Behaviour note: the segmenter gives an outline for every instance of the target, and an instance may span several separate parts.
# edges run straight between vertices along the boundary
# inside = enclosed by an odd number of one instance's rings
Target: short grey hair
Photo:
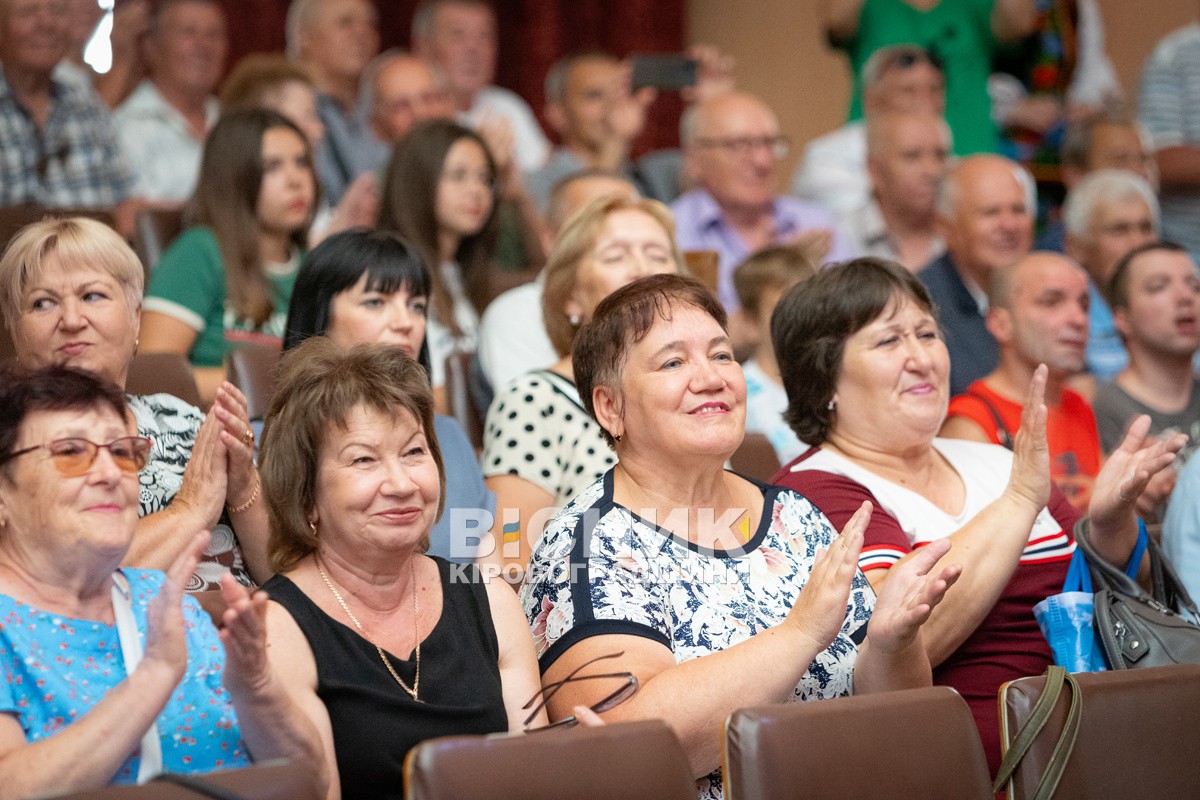
[[[437,13],[443,5],[460,5],[482,7],[495,14],[494,9],[487,3],[482,0],[423,0],[415,10],[411,26],[411,39],[414,44],[418,40],[427,40],[433,36],[436,26]]]
[[[1068,194],[1063,209],[1064,228],[1069,235],[1083,242],[1091,241],[1091,221],[1098,208],[1109,203],[1134,199],[1138,199],[1145,203],[1150,213],[1153,227],[1156,237],[1160,229],[1160,208],[1154,192],[1149,183],[1139,176],[1124,170],[1112,169],[1102,169],[1091,173],[1082,178]]]
[[[874,51],[864,64],[860,72],[863,90],[867,91],[875,89],[890,70],[896,66],[895,62],[897,58],[903,55],[910,55],[915,63],[926,63],[935,68],[940,73],[944,72],[932,59],[927,49],[915,44],[898,44],[879,48]]]
[[[958,171],[965,164],[969,163],[969,158],[957,161],[950,169],[939,190],[936,205],[936,214],[943,219],[953,218],[958,200]],[[1008,163],[1014,178],[1022,188],[1027,212],[1035,220],[1037,216],[1037,193],[1036,182],[1030,173],[1021,164],[1005,159]]]
[[[288,8],[285,23],[286,51],[288,58],[294,61],[299,61],[301,56],[300,49],[302,35],[304,31],[313,21],[322,0],[292,0]]]
[[[374,57],[366,66],[360,79],[358,107],[367,113],[368,117],[374,117],[376,112],[376,98],[375,85],[379,75],[388,65],[397,60],[409,58],[418,59],[416,55],[402,48],[391,48]],[[446,82],[445,75],[441,69],[427,61],[422,60],[432,77],[434,84],[441,90],[446,90]]]

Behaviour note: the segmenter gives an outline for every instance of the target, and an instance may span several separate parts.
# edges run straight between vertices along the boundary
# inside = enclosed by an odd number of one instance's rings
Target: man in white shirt
[[[151,202],[180,205],[191,197],[197,180],[204,141],[220,110],[213,92],[223,72],[228,45],[224,12],[217,0],[167,0],[156,10],[143,48],[149,75],[114,113],[117,130],[135,176],[135,193]]]
[[[791,190],[794,195],[818,203],[834,213],[846,213],[863,205],[870,198],[870,185],[867,173],[867,145],[866,122],[873,114],[893,112],[924,112],[942,116],[945,109],[945,80],[940,68],[925,49],[914,45],[897,45],[878,49],[863,66],[863,89],[864,119],[849,123],[810,142],[792,181]]]
[[[495,14],[489,6],[479,0],[424,0],[413,17],[412,40],[415,53],[444,72],[452,105],[463,122],[475,127],[490,119],[503,118],[511,129],[518,166],[526,173],[538,169],[548,158],[550,144],[528,104],[512,91],[493,85],[498,49]]]

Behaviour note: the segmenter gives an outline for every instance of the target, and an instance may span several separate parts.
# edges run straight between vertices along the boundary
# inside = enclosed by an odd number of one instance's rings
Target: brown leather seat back
[[[281,354],[279,348],[253,342],[237,343],[229,352],[228,365],[228,379],[246,395],[250,420],[260,420],[265,417],[273,397],[275,379]]]
[[[197,778],[217,790],[225,790],[226,796],[163,781],[155,781],[139,786],[118,786],[92,791],[55,796],[66,800],[197,800],[208,797],[234,796],[246,800],[321,800],[325,796],[317,791],[316,780],[309,765],[276,760],[266,762],[242,769],[220,771],[198,776],[181,776]]]
[[[764,434],[747,432],[742,443],[730,458],[730,464],[735,471],[763,482],[768,482],[781,466],[776,453],[768,438]]]
[[[1200,796],[1200,664],[1076,674],[1082,697],[1081,728],[1055,796],[1056,800],[1126,800],[1130,798],[1179,798]],[[1031,798],[1065,722],[1070,689],[1065,688],[1046,725],[1015,772],[1008,788],[1008,798]],[[1044,675],[1011,681],[1000,688],[1001,737],[1006,746],[1032,711],[1045,683]]]
[[[191,368],[185,356],[177,353],[139,353],[134,356],[126,381],[126,391],[131,394],[142,395],[161,393],[167,393],[195,406],[200,406],[200,398]]]
[[[666,722],[654,720],[595,727],[517,735],[447,737],[426,741],[409,752],[405,765],[407,800],[598,800],[695,800],[697,789],[681,746]]]
[[[986,760],[974,721],[962,697],[946,686],[855,696],[819,702],[802,702],[738,710],[727,721],[724,762],[725,797],[729,800],[846,800],[895,800],[899,798],[954,798],[958,800],[988,800],[992,795]]]

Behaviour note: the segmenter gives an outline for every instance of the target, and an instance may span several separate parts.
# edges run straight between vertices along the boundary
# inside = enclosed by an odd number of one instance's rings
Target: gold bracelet
[[[255,486],[251,496],[247,501],[239,505],[229,507],[230,513],[240,513],[250,508],[257,500],[259,496],[261,487],[261,482],[256,473],[255,480]]]

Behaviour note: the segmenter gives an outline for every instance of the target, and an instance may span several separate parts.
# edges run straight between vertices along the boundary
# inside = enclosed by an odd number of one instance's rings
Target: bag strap
[[[1149,539],[1149,550],[1154,582],[1154,597],[1165,606],[1175,611],[1185,611],[1190,614],[1193,621],[1200,622],[1200,612],[1184,584],[1180,579],[1170,560],[1166,557],[1157,541]]]
[[[962,394],[975,399],[982,403],[991,416],[997,428],[997,434],[1000,445],[1011,451],[1014,447],[1014,440],[1012,435],[1008,429],[998,411],[989,399],[981,394],[968,389]]]
[[[1152,599],[1130,575],[1111,564],[1098,553],[1090,540],[1088,518],[1083,518],[1077,523],[1074,534],[1077,547],[1083,550],[1089,565],[1092,579],[1096,590],[1107,589],[1119,592],[1122,594],[1147,600]],[[1135,577],[1140,563],[1140,558],[1136,561],[1131,560],[1129,567]],[[1139,543],[1142,534],[1140,530]]]
[[[118,637],[127,676],[131,676],[142,659],[143,652],[139,633],[132,609],[131,590],[127,578],[118,570],[113,575],[112,599]],[[156,721],[153,721],[141,740],[141,749],[137,783],[144,784],[162,772],[162,762],[161,747]]]
[[[1027,721],[1017,733],[1003,758],[993,786],[993,793],[999,793],[1009,782],[1013,773],[1044,727],[1057,703],[1065,683],[1071,690],[1071,697],[1064,726],[1045,769],[1036,787],[1032,800],[1049,800],[1057,789],[1075,744],[1081,721],[1081,696],[1077,680],[1061,666],[1052,665],[1047,669],[1044,688]]]

